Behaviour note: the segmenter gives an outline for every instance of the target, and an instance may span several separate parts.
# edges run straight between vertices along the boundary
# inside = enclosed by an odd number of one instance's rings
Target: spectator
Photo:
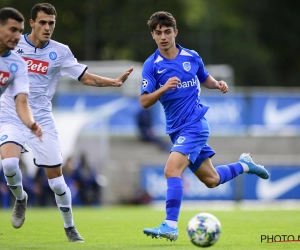
[[[65,179],[66,184],[69,186],[71,192],[72,200],[72,204],[75,205],[83,205],[83,204],[79,195],[79,184],[77,180],[75,178],[75,173],[74,160],[72,156],[68,157],[62,169],[63,175]]]
[[[141,140],[144,141],[148,142],[152,142],[159,146],[160,148],[161,149],[169,153],[171,148],[171,144],[158,137],[154,132],[153,129],[153,119],[152,114],[150,109],[146,109],[142,108],[139,112],[137,116],[137,124],[139,129],[140,135]]]
[[[27,166],[22,159],[22,156],[19,161],[19,164],[22,175],[23,183],[23,188],[26,193],[30,196],[30,199],[28,199],[28,204],[26,205],[32,206],[34,205],[35,197],[34,198],[33,187],[33,178],[29,175],[27,170]]]
[[[1,167],[0,172],[0,198],[1,196],[0,203],[2,208],[4,209],[8,209],[10,207],[11,201],[11,193],[8,187],[4,176],[3,170]]]
[[[100,203],[100,197],[101,193],[100,191],[100,187],[96,181],[97,173],[88,163],[87,158],[85,153],[81,153],[79,159],[76,169],[75,168],[74,178],[77,182],[79,186],[79,195],[80,199],[84,205],[99,205]]]
[[[38,168],[34,178],[33,181],[33,185],[34,201],[34,205],[43,207],[46,206],[52,206],[56,205],[55,198],[53,195],[53,191],[51,189],[48,184],[48,180],[45,172],[43,168]]]

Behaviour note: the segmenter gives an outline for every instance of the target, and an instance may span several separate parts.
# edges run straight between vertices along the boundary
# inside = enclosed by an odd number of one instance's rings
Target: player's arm
[[[127,79],[130,74],[133,70],[133,67],[130,67],[129,69],[118,78],[116,79],[108,78],[92,74],[85,72],[81,78],[80,77],[80,82],[85,85],[89,86],[100,87],[106,87],[110,86],[115,87],[120,87]]]
[[[179,78],[175,77],[171,77],[173,78],[169,78],[167,82],[161,87],[152,93],[146,93],[146,92],[140,96],[140,102],[142,106],[142,107],[147,108],[151,106],[156,103],[163,94],[171,89],[176,89],[177,85],[180,81]]]
[[[26,94],[23,94],[21,93],[17,95],[15,99],[16,111],[20,119],[32,132],[34,134],[41,140],[42,136],[42,130],[39,124],[37,124],[34,120],[32,112],[30,107],[28,103],[28,99]]]
[[[228,86],[226,82],[222,80],[220,81],[215,80],[212,76],[209,75],[201,85],[207,88],[212,89],[218,89],[223,93],[229,92],[228,91]]]

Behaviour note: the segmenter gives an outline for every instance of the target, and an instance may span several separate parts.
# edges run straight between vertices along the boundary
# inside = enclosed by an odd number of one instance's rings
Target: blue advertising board
[[[189,169],[186,169],[182,176],[184,191],[183,199],[186,200],[234,200],[235,196],[235,180],[228,182],[217,187],[212,189],[208,188],[201,182],[197,178]],[[166,179],[164,175],[164,166],[148,166],[141,168],[141,185],[142,189],[146,191],[154,200],[165,200],[167,186]]]
[[[287,134],[300,134],[300,95],[291,93],[277,94],[266,94],[254,93],[251,97],[251,102],[250,106],[251,110],[251,115],[250,124],[252,132],[275,132],[279,132]]]
[[[300,95],[289,93],[278,94],[270,93],[268,94],[254,93],[248,96],[238,93],[222,95],[218,93],[209,94],[203,93],[201,97],[201,102],[209,107],[208,111],[205,115],[210,125],[212,135],[229,135],[262,134],[277,135],[279,134],[300,135]],[[111,103],[118,102],[119,107],[116,112],[111,114],[109,121],[112,130],[116,129],[125,134],[136,130],[137,122],[137,116],[142,108],[139,102],[139,97],[126,97],[118,95],[106,95],[79,93],[64,94],[58,93],[55,97],[53,105],[57,109],[61,109],[75,112],[79,108],[88,112],[94,111]],[[157,134],[165,134],[165,118],[163,109],[158,101],[157,103],[150,108],[153,120],[153,125],[156,129]],[[101,122],[101,118],[95,119],[88,129],[97,129]]]
[[[255,199],[268,200],[297,199],[300,199],[300,166],[290,167],[270,166],[266,166],[271,175],[268,180],[261,179],[256,176],[248,175],[244,175],[243,190],[243,199],[251,200]]]
[[[300,166],[281,167],[279,166],[266,166],[271,175],[269,180],[265,180],[253,175],[244,174],[236,178],[241,178],[241,185],[237,186],[237,179],[234,179],[215,188],[208,188],[196,178],[194,174],[188,169],[183,173],[182,177],[184,189],[184,200],[237,200],[236,191],[237,189],[241,189],[241,196],[239,195],[238,199],[247,200],[267,200],[300,199]],[[165,200],[167,185],[163,170],[164,166],[146,166],[141,169],[141,188],[147,192],[152,197],[154,201]]]

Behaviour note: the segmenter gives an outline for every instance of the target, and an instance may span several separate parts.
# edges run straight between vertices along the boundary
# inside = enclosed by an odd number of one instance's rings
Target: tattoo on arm
[[[99,87],[103,87],[103,84],[100,82],[98,82],[100,81],[94,78],[93,79],[93,80],[96,86]]]

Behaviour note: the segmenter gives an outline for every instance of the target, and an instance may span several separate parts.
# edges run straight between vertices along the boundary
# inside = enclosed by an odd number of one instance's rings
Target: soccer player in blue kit
[[[158,48],[144,63],[142,74],[143,80],[142,79],[140,102],[144,108],[148,108],[154,104],[159,100],[163,106],[166,119],[166,132],[169,136],[173,144],[170,154],[164,169],[164,173],[167,180],[166,207],[166,219],[161,225],[155,228],[146,228],[143,230],[144,234],[157,238],[166,238],[172,241],[178,239],[178,231],[177,226],[181,203],[183,196],[183,186],[181,176],[184,171],[187,167],[209,188],[213,188],[230,180],[243,173],[255,174],[264,179],[269,179],[269,174],[264,167],[253,162],[252,158],[249,153],[242,153],[238,162],[228,164],[214,167],[210,159],[216,152],[206,143],[209,137],[210,131],[208,123],[205,117],[208,107],[200,103],[200,85],[210,89],[218,89],[225,94],[228,90],[227,82],[215,80],[206,70],[201,58],[197,52],[182,47],[175,43],[175,39],[178,34],[175,18],[168,12],[160,11],[153,14],[148,21],[148,25],[152,36],[156,43]]]

